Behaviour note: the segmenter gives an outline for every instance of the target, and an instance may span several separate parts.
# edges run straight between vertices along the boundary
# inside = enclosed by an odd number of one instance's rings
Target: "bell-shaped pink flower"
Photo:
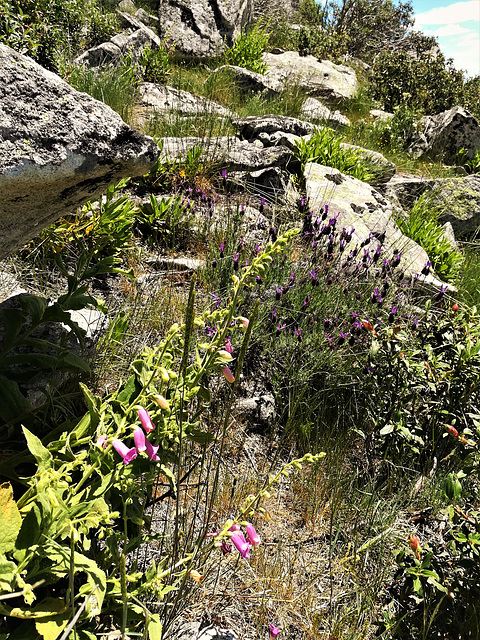
[[[236,548],[239,552],[242,558],[249,559],[250,557],[249,553],[251,546],[246,540],[242,532],[235,532],[231,537],[231,541]]]
[[[103,449],[107,448],[108,444],[107,438],[104,436],[100,436],[97,440],[97,446],[98,446]]]
[[[254,527],[251,523],[247,523],[246,528],[247,536],[249,541],[252,546],[256,546],[260,544],[260,538],[257,533]]]
[[[241,529],[240,525],[236,524],[232,524],[232,525],[228,530],[228,531],[235,532],[240,531]]]
[[[115,438],[112,440],[112,444],[115,449],[122,457],[125,464],[127,464],[133,460],[137,457],[137,451],[135,447],[129,449],[121,440]]]
[[[158,448],[159,450],[159,445],[153,445],[147,440],[149,439],[145,439],[146,451],[146,452],[149,457],[150,461],[159,461],[160,459],[157,454]]]
[[[148,413],[145,408],[140,408],[138,411],[138,415],[141,423],[147,434],[154,430],[155,428]]]
[[[275,626],[276,625],[271,624],[269,627],[270,636],[270,640],[275,640],[281,631],[280,629]]]
[[[232,372],[228,366],[226,366],[222,368],[222,372],[228,382],[233,383],[235,379],[235,377]]]
[[[134,427],[134,440],[136,448],[139,453],[142,452],[146,451],[146,440],[145,435],[143,430],[138,427]]]

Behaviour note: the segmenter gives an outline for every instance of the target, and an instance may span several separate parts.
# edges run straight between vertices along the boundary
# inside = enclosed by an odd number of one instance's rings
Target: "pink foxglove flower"
[[[108,444],[107,438],[104,436],[100,436],[97,441],[97,446],[104,449],[107,448]]]
[[[239,552],[242,558],[249,559],[250,555],[249,553],[251,546],[246,540],[242,532],[235,532],[231,537],[231,541],[236,548]]]
[[[235,379],[235,378],[232,372],[228,366],[224,366],[221,370],[226,379],[229,383],[233,383]]]
[[[247,535],[249,541],[252,546],[256,546],[260,544],[260,538],[257,533],[254,527],[251,523],[250,523],[246,525],[246,529]]]
[[[138,415],[141,423],[147,434],[154,430],[155,428],[146,409],[142,408],[141,407],[138,411]]]
[[[226,351],[232,355],[233,349],[230,339],[225,339],[225,351]]]
[[[280,629],[275,626],[276,625],[271,624],[269,627],[270,636],[270,640],[275,640],[281,631]]]
[[[240,525],[236,524],[232,524],[232,525],[229,529],[229,531],[233,532],[240,531],[241,529]]]
[[[159,461],[160,459],[157,454],[158,448],[159,450],[159,445],[153,445],[147,440],[149,439],[145,439],[146,448],[146,452],[149,457],[150,461]]]
[[[112,440],[112,444],[115,449],[122,457],[125,464],[127,464],[133,460],[137,457],[137,451],[135,447],[129,449],[121,440],[115,438]]]
[[[146,451],[146,439],[143,430],[138,427],[134,427],[134,440],[136,448],[139,453],[145,451]]]

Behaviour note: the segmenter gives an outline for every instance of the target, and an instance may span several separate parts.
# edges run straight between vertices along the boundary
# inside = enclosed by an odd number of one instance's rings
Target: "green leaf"
[[[14,556],[17,561],[22,562],[30,549],[39,542],[42,534],[41,527],[42,519],[40,509],[35,502],[23,520],[16,542],[16,548]]]
[[[0,485],[0,553],[5,553],[14,549],[16,540],[22,524],[22,519],[13,496],[13,492],[10,483],[4,483]]]
[[[5,332],[3,336],[3,350],[6,351],[13,345],[26,319],[26,314],[21,309],[15,308],[11,308],[9,309],[1,309],[0,314],[5,328]]]
[[[71,613],[67,608],[63,600],[54,598],[46,598],[45,605],[51,607],[53,611],[59,611],[56,614],[35,622],[35,626],[38,633],[42,636],[44,640],[56,640],[67,625],[71,617]]]
[[[15,579],[15,575],[17,568],[14,562],[7,560],[4,555],[0,554],[0,592],[7,593],[12,592],[15,588],[16,583]]]
[[[19,418],[23,414],[31,412],[32,407],[28,400],[24,396],[21,392],[16,382],[0,374],[0,396],[1,400],[0,405],[0,417],[6,422]]]
[[[144,360],[139,359],[133,362],[130,367],[137,375],[140,382],[143,387],[147,385],[151,379],[151,371],[147,364],[146,364]]]
[[[392,424],[387,424],[387,425],[383,427],[380,431],[380,435],[386,435],[392,433],[394,430],[394,425]]]
[[[36,459],[38,466],[38,471],[44,471],[52,467],[52,456],[48,450],[44,446],[38,437],[33,434],[26,428],[22,427],[23,432],[27,441],[27,445],[29,450]]]
[[[159,614],[153,614],[150,618],[148,622],[148,626],[149,640],[162,640],[162,624],[159,617]]]

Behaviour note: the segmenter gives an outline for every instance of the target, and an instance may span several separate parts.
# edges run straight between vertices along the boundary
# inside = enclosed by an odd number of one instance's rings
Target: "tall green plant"
[[[242,33],[235,41],[232,47],[228,48],[225,52],[225,60],[226,64],[238,66],[262,74],[266,72],[268,66],[262,61],[262,56],[268,46],[269,36],[266,26],[259,21],[250,30]]]

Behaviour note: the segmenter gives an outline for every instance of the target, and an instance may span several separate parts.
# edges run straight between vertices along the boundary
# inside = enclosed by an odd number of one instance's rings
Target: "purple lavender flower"
[[[432,266],[432,262],[431,264],[430,260],[427,260],[421,272],[425,276],[429,274]]]
[[[224,244],[222,241],[220,244],[220,258],[223,259],[224,257]]]

